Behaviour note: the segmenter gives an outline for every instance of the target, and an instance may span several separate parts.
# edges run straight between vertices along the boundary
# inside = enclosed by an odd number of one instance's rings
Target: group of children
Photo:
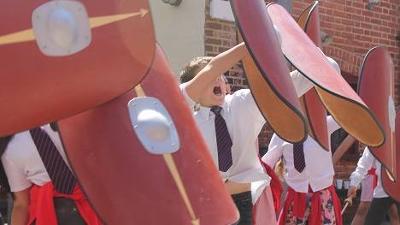
[[[260,193],[267,192],[271,197],[270,181],[271,179],[259,160],[257,138],[265,122],[251,94],[250,90],[244,89],[237,91],[231,95],[227,95],[224,79],[222,74],[244,57],[247,52],[243,42],[229,50],[220,54],[206,62],[198,59],[190,63],[181,74],[181,90],[193,112],[194,117],[214,159],[215,164],[219,167],[221,176],[240,213],[239,225],[259,224],[252,218]],[[270,143],[268,153],[261,159],[268,165],[273,168],[278,160],[283,158],[285,169],[285,179],[289,186],[288,194],[278,221],[279,224],[342,224],[340,212],[340,203],[333,186],[333,179],[334,173],[331,153],[322,149],[314,139],[309,136],[304,143],[295,144],[294,146],[301,145],[304,159],[303,167],[300,171],[294,166],[293,145],[274,135]],[[218,128],[217,119],[218,115],[212,110],[216,107],[221,107],[220,115],[224,118],[232,144],[230,145],[231,165],[227,170],[221,170],[221,158],[225,157],[221,151],[218,132],[223,132]],[[292,73],[292,79],[299,97],[306,93],[314,85],[298,73]],[[269,211],[264,211],[263,217],[270,219],[265,224],[276,224],[275,209],[271,198],[269,198],[268,205]],[[329,133],[339,128],[333,118],[327,117]],[[260,181],[264,183],[255,188],[251,187]],[[336,63],[335,68],[339,68]]]
[[[240,213],[239,225],[262,224],[256,218],[256,211],[258,199],[261,192],[272,194],[270,186],[271,178],[266,172],[268,168],[263,169],[258,158],[257,137],[265,122],[253,99],[250,90],[242,89],[231,94],[227,94],[224,79],[222,74],[229,69],[248,53],[243,42],[229,50],[206,60],[198,58],[190,63],[181,73],[181,90],[193,112],[194,117],[201,132],[208,146],[215,163],[220,170],[220,174]],[[284,167],[284,179],[288,186],[284,204],[281,209],[275,209],[270,196],[268,203],[268,209],[263,216],[269,220],[263,224],[291,224],[295,225],[302,224],[314,225],[329,224],[343,225],[341,210],[341,203],[336,193],[334,185],[334,172],[331,149],[325,150],[320,145],[312,136],[308,136],[304,142],[292,144],[281,139],[278,135],[274,134],[269,144],[268,151],[262,158],[263,162],[272,169],[281,160]],[[380,224],[388,209],[395,201],[384,193],[378,178],[378,185],[375,189],[373,201],[367,217],[366,224]],[[372,163],[371,159],[365,159],[368,155],[372,157],[367,148],[358,163],[358,167],[351,177],[351,187],[349,191],[349,197],[354,195],[358,185],[364,177]],[[222,136],[230,135],[230,167],[221,170],[221,166],[226,160],[224,151],[219,142],[221,130],[217,121],[222,116],[228,132]],[[307,93],[314,85],[295,70],[290,75],[299,98]],[[340,127],[331,116],[327,116],[327,127],[328,137]],[[328,60],[340,75],[340,68],[334,60],[328,57]],[[218,113],[213,112],[216,107],[220,108]],[[263,185],[254,185],[261,182]],[[275,212],[278,217],[272,216]],[[374,168],[380,168],[379,164]],[[221,142],[226,143],[226,139]]]
[[[198,128],[201,132],[220,175],[240,214],[239,225],[263,224],[273,225],[278,224],[307,224],[312,225],[331,224],[342,225],[341,206],[333,185],[334,172],[331,152],[323,149],[313,137],[308,136],[304,142],[291,144],[274,134],[270,142],[268,150],[262,161],[272,169],[279,160],[283,161],[285,182],[289,186],[282,209],[275,209],[271,187],[271,179],[261,161],[258,152],[258,136],[266,121],[257,106],[249,89],[242,89],[230,94],[230,89],[223,74],[249,53],[243,42],[232,48],[214,57],[200,57],[192,61],[180,74],[181,82],[180,89],[193,113]],[[97,225],[102,223],[89,204],[77,182],[70,184],[65,181],[57,181],[57,172],[68,173],[68,166],[56,129],[47,125],[42,127],[16,134],[11,137],[1,138],[0,146],[2,163],[14,200],[11,221],[13,225],[35,224],[39,225],[66,224],[72,225],[79,224]],[[352,175],[349,196],[354,195],[356,188],[373,163],[373,159],[367,148],[360,161],[357,169]],[[313,88],[312,84],[298,72],[292,72],[291,76],[299,98]],[[380,198],[389,198],[380,188],[379,178],[371,209],[393,204],[393,199],[380,200]],[[341,127],[328,115],[327,122],[329,135]],[[367,224],[378,224],[377,212],[367,217]],[[65,186],[73,186],[68,192],[57,188],[60,182]],[[63,158],[64,165],[54,165],[54,158]],[[48,164],[48,152],[58,150]],[[340,72],[339,66],[330,60],[332,66]],[[262,207],[262,214],[257,211],[257,207]]]

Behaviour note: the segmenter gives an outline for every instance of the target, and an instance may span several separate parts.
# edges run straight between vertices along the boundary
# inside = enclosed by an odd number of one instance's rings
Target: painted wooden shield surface
[[[328,62],[325,56],[322,52],[303,31],[284,8],[278,4],[273,3],[266,6],[268,14],[279,31],[282,38],[282,43],[281,47],[284,54],[294,67],[313,82],[322,102],[341,127],[358,140],[370,146],[376,147],[382,145],[385,137],[383,130],[378,122],[365,104],[350,86],[335,70]]]
[[[141,88],[136,87],[137,92],[130,92],[94,109],[85,112],[64,120],[59,121],[61,135],[68,157],[81,184],[83,189],[88,196],[92,204],[103,220],[108,224],[130,225],[135,224],[233,224],[239,217],[231,198],[227,193],[201,135],[197,129],[191,113],[177,86],[176,80],[169,69],[162,52],[158,48],[154,63],[149,73],[141,83]],[[144,95],[158,98],[164,105],[171,116],[179,135],[180,147],[178,151],[174,153],[159,155],[151,154],[145,149],[133,130],[127,107],[128,101],[135,97]]]
[[[32,29],[32,23],[33,11],[43,4],[53,1],[41,0],[32,1],[16,0],[1,0],[0,5],[0,79],[0,118],[2,118],[0,129],[0,136],[23,130],[78,113],[108,101],[126,92],[141,80],[150,66],[154,56],[155,40],[152,21],[147,0],[118,0],[98,1],[84,0],[80,1],[89,18],[91,42],[85,49],[69,56],[49,57],[42,53],[38,46],[45,48],[42,43],[37,43],[37,38]],[[53,25],[58,29],[60,24],[74,30],[80,23],[75,21],[74,17],[61,9],[60,13],[53,13],[58,19]],[[66,2],[77,2],[75,1],[58,1],[54,4]],[[56,36],[61,33],[54,32]]]
[[[386,139],[384,144],[378,148],[370,148],[372,153],[382,164],[393,178],[397,180],[396,144],[395,129],[395,120],[396,116],[395,107],[393,99],[394,95],[394,66],[391,58],[386,48],[382,47],[375,47],[368,52],[363,62],[359,78],[358,91],[359,95],[376,115],[384,130],[386,135]]]
[[[400,202],[400,182],[398,176],[395,182],[392,178],[386,171],[387,170],[381,170],[381,175],[383,187],[386,193],[396,200],[398,202]],[[400,113],[399,111],[396,115],[396,121],[395,148],[396,146],[395,152],[396,152],[394,156],[395,157],[395,163],[400,162],[400,155],[399,151],[400,147]],[[400,167],[397,163],[396,166],[396,175],[400,174]]]
[[[303,96],[301,100],[305,110],[308,120],[309,129],[312,137],[326,150],[330,149],[329,143],[329,139],[327,129],[327,123],[326,119],[327,113],[320,99],[316,90],[313,88]],[[297,21],[301,28],[306,32],[308,36],[314,43],[317,47],[322,47],[320,35],[320,26],[318,8],[318,1],[316,1],[302,12]]]
[[[284,58],[279,47],[279,43],[271,21],[266,12],[265,5],[263,0],[250,0],[246,1],[238,0],[232,0],[230,1],[237,25],[246,44],[249,54],[242,60],[251,91],[260,110],[273,130],[282,138],[292,143],[301,141],[305,139],[307,132],[304,118],[300,109],[300,104],[295,92],[294,86],[291,82],[288,69]]]

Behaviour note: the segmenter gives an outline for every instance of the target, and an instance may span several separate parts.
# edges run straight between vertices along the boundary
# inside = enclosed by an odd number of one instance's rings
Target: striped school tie
[[[225,172],[232,166],[232,151],[231,153],[232,141],[230,135],[228,131],[226,123],[224,119],[221,114],[222,107],[218,106],[214,106],[210,109],[215,115],[215,128],[217,144],[218,154],[219,170]]]
[[[295,169],[300,173],[303,171],[306,165],[305,164],[304,151],[303,146],[303,142],[299,142],[301,143],[297,143],[293,144],[293,149],[294,165]]]
[[[67,194],[71,194],[77,181],[72,173],[61,156],[55,145],[46,132],[42,128],[38,127],[30,130],[30,133],[34,142],[51,180],[57,191],[63,193]]]

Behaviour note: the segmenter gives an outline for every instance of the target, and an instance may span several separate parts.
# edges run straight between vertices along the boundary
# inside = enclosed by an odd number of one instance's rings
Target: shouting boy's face
[[[223,77],[223,75],[221,75],[221,76],[217,78],[213,84],[209,86],[203,95],[200,100],[200,104],[204,106],[210,107],[213,106],[222,106],[224,102],[224,99],[227,93],[227,89],[225,81]]]

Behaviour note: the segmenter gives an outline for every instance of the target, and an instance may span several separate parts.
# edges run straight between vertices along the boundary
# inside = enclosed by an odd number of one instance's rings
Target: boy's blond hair
[[[197,57],[191,60],[180,72],[180,82],[183,83],[187,82],[194,78],[197,74],[199,72],[210,62],[213,57],[203,56],[205,57]]]

